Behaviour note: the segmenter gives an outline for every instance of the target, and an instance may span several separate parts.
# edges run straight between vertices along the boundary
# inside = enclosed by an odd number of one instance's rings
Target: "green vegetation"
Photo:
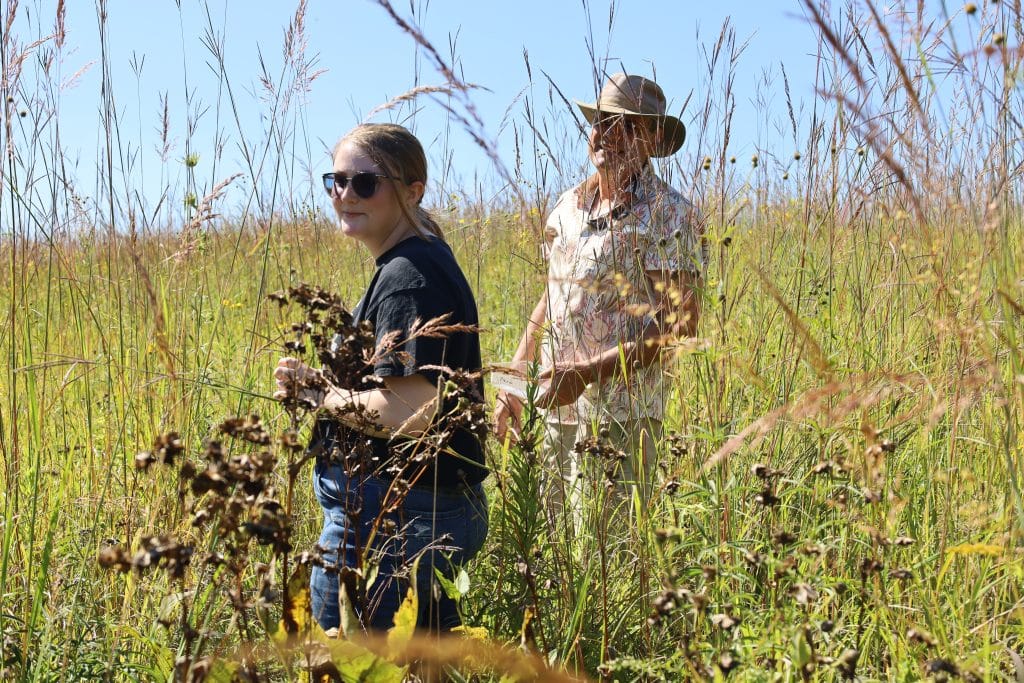
[[[821,89],[844,94],[790,159],[731,163],[727,135],[710,113],[689,140],[694,169],[669,169],[701,201],[712,258],[702,293],[701,343],[668,350],[674,382],[661,480],[650,505],[613,509],[600,477],[584,481],[586,526],[572,538],[544,524],[536,450],[489,443],[492,530],[485,551],[456,586],[470,635],[442,647],[396,629],[385,643],[324,640],[302,617],[302,555],[317,539],[321,516],[296,452],[275,439],[292,428],[292,418],[270,398],[272,370],[300,314],[270,302],[266,295],[308,281],[354,303],[373,265],[316,210],[215,220],[208,197],[192,203],[186,229],[41,231],[40,208],[6,198],[0,247],[0,351],[8,362],[0,378],[0,491],[0,678],[14,680],[118,680],[298,678],[307,669],[329,676],[323,653],[349,678],[371,669],[380,681],[400,676],[407,656],[531,680],[559,680],[570,675],[617,680],[915,680],[921,677],[1024,681],[1024,498],[1021,491],[1024,396],[1024,227],[1022,220],[1020,90],[1020,11],[1002,3],[971,29],[979,44],[947,49],[975,60],[958,77],[971,84],[944,109],[934,83],[939,48],[905,25],[915,57],[897,55],[900,35],[870,12],[841,30],[821,19],[823,64],[845,74]],[[538,249],[544,204],[511,197],[497,210],[469,200],[437,213],[479,298],[485,361],[508,360],[545,277]],[[230,416],[259,414],[277,463],[260,481],[285,499],[291,552],[216,524],[193,523],[198,496],[178,469],[186,461],[202,469],[207,442]],[[259,454],[261,445],[238,435],[227,448],[237,456]],[[709,64],[708,82],[726,82],[736,59]],[[5,167],[7,187],[23,187],[21,158]],[[160,567],[129,569],[144,543]],[[879,47],[870,67],[856,38]],[[152,467],[138,467],[140,451],[154,452]],[[182,545],[191,549],[191,563],[175,564]],[[732,51],[726,31],[713,53]],[[181,440],[167,457],[169,432]],[[730,102],[729,89],[707,95]],[[219,565],[208,552],[235,558]]]

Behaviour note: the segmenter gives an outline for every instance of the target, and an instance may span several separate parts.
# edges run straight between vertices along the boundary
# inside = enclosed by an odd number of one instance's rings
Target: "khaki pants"
[[[663,429],[661,420],[649,419],[618,421],[608,419],[599,424],[596,433],[608,432],[603,441],[624,452],[625,458],[618,462],[583,451],[577,453],[576,444],[594,436],[595,431],[591,422],[575,424],[547,423],[544,444],[545,475],[542,479],[541,492],[552,529],[565,529],[572,537],[574,529],[581,529],[583,522],[583,493],[596,492],[610,512],[624,512],[616,509],[625,504],[630,510],[620,518],[633,520],[632,498],[638,492],[641,505],[645,506],[651,497],[657,472],[658,458],[657,445],[661,440]],[[613,484],[609,485],[606,473],[610,468]]]

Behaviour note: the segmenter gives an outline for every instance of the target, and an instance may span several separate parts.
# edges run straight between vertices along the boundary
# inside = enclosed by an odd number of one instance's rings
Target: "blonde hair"
[[[391,182],[401,182],[406,185],[416,182],[427,183],[427,160],[422,144],[409,130],[400,125],[383,123],[369,123],[360,125],[350,131],[336,144],[333,154],[337,153],[338,147],[345,142],[351,142],[375,162],[385,175],[391,178]],[[444,241],[443,231],[431,214],[418,203],[412,213],[404,202],[400,202],[402,213],[423,237],[424,232]]]

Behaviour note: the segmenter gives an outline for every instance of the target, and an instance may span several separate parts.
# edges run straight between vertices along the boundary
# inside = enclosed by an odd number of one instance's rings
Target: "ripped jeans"
[[[370,629],[385,630],[392,626],[395,613],[408,591],[410,574],[414,560],[419,557],[416,583],[419,609],[417,627],[437,631],[448,630],[461,624],[456,604],[437,583],[434,568],[451,580],[455,569],[472,559],[483,546],[488,529],[488,508],[481,484],[434,489],[423,486],[410,489],[403,502],[395,511],[380,516],[385,504],[396,494],[388,492],[392,482],[371,476],[347,477],[339,466],[318,461],[313,474],[314,492],[324,512],[324,526],[319,541],[326,567],[314,566],[311,579],[312,614],[325,630],[340,627],[339,583],[341,567],[361,569],[365,577],[376,563],[376,577],[366,591],[365,605],[353,605],[363,624]],[[367,553],[366,544],[372,533],[373,539]]]

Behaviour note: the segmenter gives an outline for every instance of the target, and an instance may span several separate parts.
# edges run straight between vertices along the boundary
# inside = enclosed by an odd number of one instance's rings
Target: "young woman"
[[[464,417],[483,402],[480,379],[469,381],[469,400],[448,398],[444,389],[449,371],[474,373],[481,369],[477,311],[472,292],[435,220],[420,206],[428,177],[424,148],[409,130],[392,124],[363,124],[352,130],[339,141],[333,153],[333,171],[322,176],[344,234],[362,243],[377,262],[369,287],[353,312],[354,319],[372,323],[378,347],[369,374],[368,390],[352,391],[329,385],[325,389],[307,388],[309,376],[320,373],[294,358],[281,358],[274,373],[278,399],[302,397],[323,409],[314,440],[320,447],[313,477],[314,491],[324,511],[324,527],[318,544],[324,549],[324,567],[314,567],[311,583],[313,614],[326,630],[340,625],[339,586],[344,582],[349,602],[368,628],[387,629],[408,590],[410,572],[417,558],[418,626],[445,631],[461,623],[454,604],[436,584],[435,567],[450,576],[451,568],[470,560],[482,547],[487,531],[487,504],[480,484],[486,475],[480,438]],[[420,333],[423,324],[442,315],[450,333],[440,336]],[[377,574],[363,594],[353,571],[364,577]],[[353,453],[362,464],[353,468]]]

